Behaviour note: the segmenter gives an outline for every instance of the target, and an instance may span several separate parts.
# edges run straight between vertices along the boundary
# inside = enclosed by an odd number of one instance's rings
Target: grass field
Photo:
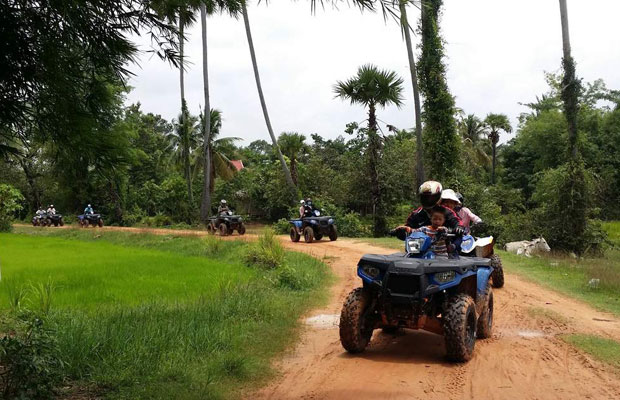
[[[269,361],[282,351],[296,338],[298,316],[324,298],[322,288],[330,278],[324,264],[303,254],[285,253],[285,267],[269,270],[245,266],[241,260],[249,244],[236,241],[98,231],[19,228],[16,234],[0,234],[2,271],[0,287],[0,308],[4,314],[10,313],[19,299],[21,306],[37,310],[51,303],[48,319],[55,328],[63,360],[67,363],[63,372],[75,386],[92,388],[109,399],[203,399],[237,397],[240,392],[263,381],[272,374]],[[44,287],[53,287],[51,295],[46,299]]]

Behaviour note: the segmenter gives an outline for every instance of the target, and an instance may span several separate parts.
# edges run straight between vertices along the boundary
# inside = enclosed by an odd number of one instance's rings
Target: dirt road
[[[563,342],[557,335],[574,332],[594,333],[620,340],[620,322],[612,316],[596,311],[581,303],[549,291],[508,274],[506,287],[495,291],[495,326],[493,338],[477,342],[474,360],[464,365],[445,363],[443,338],[426,332],[406,331],[393,336],[376,331],[368,349],[360,355],[349,356],[339,344],[337,317],[346,294],[360,283],[355,273],[356,262],[363,253],[390,253],[394,251],[348,240],[310,244],[285,241],[287,248],[309,253],[318,257],[329,256],[328,262],[339,279],[332,289],[329,303],[325,308],[313,311],[305,317],[306,329],[299,344],[277,365],[282,374],[271,384],[246,398],[259,399],[555,399],[620,399],[620,374],[582,355]]]
[[[406,331],[393,336],[376,331],[367,350],[359,355],[351,356],[344,351],[339,342],[337,319],[343,301],[348,292],[360,284],[355,272],[356,262],[363,253],[390,253],[395,251],[371,246],[351,240],[325,241],[311,244],[293,243],[283,236],[282,241],[288,249],[304,252],[326,260],[338,278],[331,290],[329,304],[304,316],[305,330],[298,345],[276,364],[280,374],[271,384],[255,393],[247,394],[247,399],[456,399],[559,399],[620,399],[620,373],[593,360],[575,350],[560,339],[559,335],[576,332],[591,333],[620,340],[620,322],[614,316],[599,312],[584,304],[507,274],[505,288],[495,290],[495,324],[493,338],[477,342],[474,358],[467,364],[456,365],[445,362],[443,338],[426,332]],[[179,235],[204,235],[199,231],[179,231],[111,227],[106,229]]]

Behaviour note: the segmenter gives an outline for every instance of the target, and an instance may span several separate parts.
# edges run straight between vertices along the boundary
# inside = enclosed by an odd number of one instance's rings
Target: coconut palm
[[[289,170],[281,150],[276,139],[270,120],[263,92],[258,69],[256,57],[250,26],[246,3],[246,0],[241,0],[242,12],[250,53],[258,93],[264,117],[268,131],[272,141],[273,147],[276,151],[288,186],[291,193],[291,199],[297,198],[297,190],[296,185]]]
[[[416,175],[418,186],[425,180],[425,175],[423,161],[423,148],[422,133],[421,110],[420,99],[417,74],[410,32],[411,28],[407,18],[407,4],[410,0],[399,0],[399,5],[401,29],[404,36],[407,49],[410,72],[412,84],[414,100],[415,125],[416,135]]]
[[[359,104],[368,108],[368,127],[367,131],[368,147],[367,151],[368,157],[369,176],[371,181],[371,191],[373,210],[374,232],[376,236],[384,235],[386,229],[381,198],[381,189],[377,170],[381,148],[381,141],[378,131],[376,112],[376,107],[379,106],[383,108],[389,105],[401,106],[403,102],[403,81],[394,71],[381,70],[370,63],[359,68],[355,76],[345,81],[338,81],[334,87],[337,98],[347,99],[353,104]]]
[[[195,116],[190,115],[183,101],[183,108],[176,121],[173,121],[174,131],[167,135],[170,142],[170,146],[173,150],[173,157],[177,164],[182,165],[184,177],[186,179],[189,203],[193,205],[192,186],[191,160],[193,151],[197,149],[199,145],[201,127],[199,123],[199,119]]]
[[[226,180],[232,179],[236,171],[229,158],[236,152],[235,142],[243,139],[236,137],[232,137],[218,138],[222,124],[222,114],[220,110],[212,109],[210,113],[210,138],[211,142],[208,147],[212,153],[208,157],[211,163],[209,170],[210,172],[210,194],[214,189],[214,185],[216,177]],[[205,158],[203,152],[204,147],[201,138],[199,138],[199,145],[194,155],[194,177],[197,176],[198,172],[204,169],[204,162]],[[204,124],[205,118],[202,117],[203,113],[201,113],[200,125]]]
[[[508,133],[512,132],[512,130],[509,119],[505,114],[497,114],[489,113],[486,118],[484,122],[489,130],[489,139],[491,140],[492,148],[492,173],[491,180],[492,184],[495,184],[496,151],[497,143],[499,142],[500,132],[501,131]]]
[[[209,94],[208,67],[207,23],[207,15],[211,15],[216,12],[226,12],[233,16],[237,16],[240,10],[240,0],[204,0],[199,4],[201,20],[201,37],[203,56],[203,74],[204,110],[211,110]],[[202,153],[204,158],[203,162],[204,168],[204,182],[202,190],[201,213],[201,221],[206,225],[210,213],[211,203],[211,189],[213,185],[211,181],[212,173],[211,171],[212,161],[210,157],[212,153],[210,146],[212,142],[210,136],[211,120],[210,122],[211,113],[205,111],[204,115],[203,132],[203,146]]]
[[[292,178],[295,185],[298,183],[297,164],[298,155],[306,146],[304,142],[306,138],[304,135],[293,132],[289,133],[283,132],[278,136],[278,144],[282,152],[290,159],[290,169]]]

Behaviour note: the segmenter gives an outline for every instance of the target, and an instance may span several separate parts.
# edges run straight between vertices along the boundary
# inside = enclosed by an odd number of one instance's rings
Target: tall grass
[[[289,345],[296,335],[298,316],[323,298],[321,289],[328,280],[329,273],[321,262],[303,254],[282,252],[282,267],[273,269],[249,268],[242,263],[240,255],[246,252],[249,244],[215,239],[187,238],[171,236],[134,235],[125,233],[60,230],[37,233],[38,237],[25,235],[26,229],[19,235],[0,235],[3,246],[4,275],[0,290],[11,303],[27,304],[48,311],[47,319],[55,327],[61,355],[66,364],[64,374],[78,386],[94,387],[108,399],[214,399],[235,396],[243,389],[260,383],[272,374],[269,360]],[[0,307],[10,313],[9,302],[3,301]]]

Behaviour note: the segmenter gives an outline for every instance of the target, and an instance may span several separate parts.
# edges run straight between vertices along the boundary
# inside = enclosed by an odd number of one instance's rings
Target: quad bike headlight
[[[367,276],[374,279],[378,277],[380,273],[380,271],[378,268],[367,265],[363,265],[365,266],[362,266],[362,272]]]
[[[407,244],[406,246],[408,253],[412,253],[416,254],[421,252],[421,249],[424,243],[424,239],[420,238],[416,238],[418,239],[411,239],[407,240]]]
[[[442,283],[446,283],[451,281],[455,279],[456,275],[455,271],[448,271],[446,272],[436,273],[434,276],[435,281],[441,284]]]

